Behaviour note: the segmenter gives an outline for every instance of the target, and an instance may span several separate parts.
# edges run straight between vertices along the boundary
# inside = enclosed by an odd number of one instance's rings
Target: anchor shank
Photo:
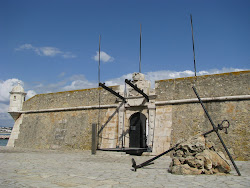
[[[232,157],[225,144],[223,140],[218,131],[218,130],[214,124],[211,118],[204,105],[196,90],[196,89],[194,86],[192,87],[202,107],[210,122],[213,127],[213,131],[215,131],[217,135],[225,150],[233,165],[239,176],[241,176],[241,174],[236,165]]]
[[[179,144],[176,145],[168,150],[150,159],[138,165],[134,166],[135,170],[139,168],[141,168],[145,166],[149,166],[147,165],[151,164],[151,162],[155,160],[168,153],[176,148]]]

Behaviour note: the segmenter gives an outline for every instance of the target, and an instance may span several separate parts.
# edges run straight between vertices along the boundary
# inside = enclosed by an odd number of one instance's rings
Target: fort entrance
[[[132,148],[145,148],[147,147],[146,132],[146,121],[147,119],[145,115],[139,112],[135,113],[130,117],[130,121],[129,138],[129,147]]]

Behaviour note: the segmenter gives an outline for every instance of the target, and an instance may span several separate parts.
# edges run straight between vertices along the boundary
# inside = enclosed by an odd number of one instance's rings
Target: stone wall
[[[156,89],[157,101],[162,101],[173,100],[184,99],[197,98],[193,91],[192,86],[195,84],[197,91],[201,97],[214,97],[227,96],[246,95],[250,95],[249,86],[250,71],[242,71],[240,72],[235,72],[219,74],[199,76],[197,78],[193,77],[180,78],[174,79],[162,80],[156,81],[155,85]]]
[[[197,92],[201,98],[206,97],[220,97],[225,96],[248,95],[250,94],[249,90],[250,86],[249,82],[250,78],[250,71],[242,71],[244,72],[228,73],[215,75],[201,76],[198,77],[196,83],[194,77],[157,81],[156,86],[157,101],[179,100],[186,99],[196,98],[192,88],[194,81]],[[250,130],[249,121],[250,123],[249,108],[249,99],[247,100],[231,100],[207,102],[204,103],[206,108],[212,119],[215,125],[219,124],[222,120],[226,119],[230,121],[231,125],[228,131],[229,133],[225,134],[221,131],[222,136],[233,157],[239,160],[250,160],[250,138],[249,134]],[[201,132],[211,131],[212,127],[199,102],[184,102],[176,104],[164,105],[164,107],[168,106],[172,106],[172,123],[171,146],[173,146],[181,140],[186,139]],[[224,150],[215,133],[212,133],[209,137],[216,145],[219,150]],[[156,108],[159,109],[159,104]]]
[[[245,159],[250,160],[250,139],[249,135],[250,129],[249,124],[250,120],[249,115],[249,101],[228,101],[226,102],[215,102],[205,103],[205,106],[211,117],[215,125],[218,125],[222,120],[227,119],[230,123],[230,127],[228,130],[228,134],[225,134],[222,130],[220,133],[223,139],[232,155],[238,159]],[[186,139],[201,132],[203,133],[213,129],[201,106],[198,102],[194,104],[187,104],[173,105],[173,110],[172,125],[173,131],[171,136],[171,140],[172,146],[178,142],[182,139]],[[217,148],[223,151],[224,150],[222,146],[215,133],[211,133],[208,137],[215,143]]]
[[[106,111],[105,115],[102,119],[101,124],[102,125],[99,129],[101,132],[99,140],[100,146],[100,148],[116,148],[118,145],[118,139],[119,141],[118,134],[118,111],[120,107],[119,106],[116,108],[110,108]]]
[[[112,104],[116,103],[116,97],[107,91],[103,89],[95,88],[90,89],[76,90],[71,91],[59,92],[55,93],[39,94],[24,102],[23,107],[23,111],[38,110],[45,109],[66,108],[76,107],[83,106],[88,106],[99,105],[99,90],[100,92],[101,102],[100,104],[103,105],[108,104]],[[113,86],[112,89],[118,92],[119,92],[120,87],[118,86]]]
[[[150,101],[150,105],[139,105],[127,103],[125,105],[118,101],[116,97],[105,90],[97,88],[37,95],[23,103],[22,120],[18,128],[20,132],[15,141],[14,145],[18,147],[44,148],[51,149],[91,149],[91,125],[98,122],[99,113],[100,111],[101,131],[99,142],[99,147],[104,148],[115,148],[121,145],[122,130],[124,126],[125,138],[125,147],[129,147],[129,134],[130,124],[129,120],[132,114],[139,112],[143,113],[147,119],[150,141],[147,145],[151,144],[153,150],[152,154],[158,154],[170,148],[181,140],[186,139],[201,132],[205,132],[213,129],[207,118],[192,89],[194,84],[201,98],[211,98],[204,102],[208,112],[216,125],[225,119],[229,120],[231,124],[227,134],[220,132],[229,150],[235,159],[240,160],[250,160],[250,139],[249,135],[250,129],[249,107],[250,71],[241,71],[243,72],[228,73],[204,76],[173,79],[156,81],[155,88],[156,99]],[[213,132],[209,137],[216,145],[218,149],[223,151],[222,146]],[[228,100],[226,96],[247,96],[246,98],[232,99]],[[99,110],[99,90],[101,98],[101,110]],[[119,92],[119,87],[114,85],[113,89]],[[216,97],[224,97],[224,99],[217,100]]]
[[[116,97],[115,97],[103,89],[93,88],[95,89],[90,89],[70,91],[37,95],[25,102],[23,108],[22,122],[19,127],[20,131],[18,138],[15,142],[15,147],[45,148],[44,149],[91,149],[91,127],[93,123],[98,123],[98,117],[100,112],[100,124],[103,125],[108,122],[109,117],[112,112],[116,110],[114,107],[98,109],[99,103],[99,92],[100,90],[101,101],[100,105],[112,104],[116,104]],[[74,107],[82,107],[91,107],[86,109],[75,110]],[[111,88],[119,91],[119,86],[115,86]],[[115,121],[117,115],[114,114],[113,121]],[[104,138],[107,134],[104,131]],[[102,137],[102,131],[99,137]],[[91,106],[95,106],[92,109]]]
[[[156,109],[156,120],[155,125],[154,136],[153,153],[155,154],[159,154],[169,149],[170,147],[172,131],[172,116],[173,112],[172,111],[173,109],[171,105],[167,105],[169,106],[158,106]]]
[[[99,110],[95,109],[96,110],[89,110],[67,111],[60,112],[38,113],[23,114],[23,120],[20,126],[20,132],[18,138],[15,142],[15,147],[21,147],[42,149],[91,149],[91,133],[92,123],[97,123]],[[111,109],[102,109],[100,112],[101,124],[104,124],[107,120]],[[112,111],[115,111],[114,107]],[[102,136],[102,134],[99,135]],[[117,138],[114,139],[117,140]]]

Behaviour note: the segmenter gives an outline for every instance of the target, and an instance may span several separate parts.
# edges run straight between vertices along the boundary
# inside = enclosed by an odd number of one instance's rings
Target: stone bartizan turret
[[[15,120],[17,120],[20,115],[22,110],[23,102],[25,101],[25,97],[27,93],[25,93],[23,88],[20,84],[20,81],[17,86],[14,87],[10,93],[10,105],[8,111],[8,112],[12,117]]]

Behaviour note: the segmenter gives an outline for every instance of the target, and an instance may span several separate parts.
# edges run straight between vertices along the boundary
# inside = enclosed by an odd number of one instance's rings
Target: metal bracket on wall
[[[126,102],[125,98],[118,93],[116,92],[112,89],[106,86],[105,87],[105,83],[99,83],[99,86],[103,87],[103,88],[111,93],[116,96],[120,98],[120,100],[121,98],[123,102],[126,103]]]

